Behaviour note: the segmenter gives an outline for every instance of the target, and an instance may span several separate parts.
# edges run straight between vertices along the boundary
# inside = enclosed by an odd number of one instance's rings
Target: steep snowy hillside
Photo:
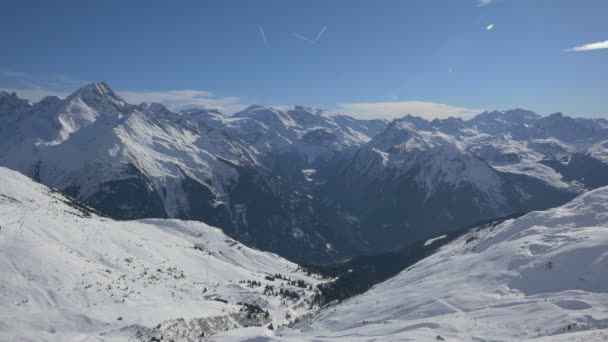
[[[55,191],[41,185],[14,171],[0,167],[0,330],[0,341],[30,340],[61,341],[86,339],[112,341],[145,341],[163,336],[165,340],[194,341],[228,330],[240,331],[246,327],[245,334],[261,334],[272,333],[267,327],[270,323],[275,327],[296,318],[308,310],[314,287],[320,280],[299,270],[299,266],[272,254],[251,249],[227,237],[218,229],[194,221],[162,220],[152,219],[139,221],[119,222],[98,216]]]
[[[486,341],[519,341],[538,338],[543,341],[606,341],[608,335],[608,186],[585,194],[558,208],[529,214],[483,230],[475,230],[441,248],[438,252],[364,294],[337,305],[328,307],[311,319],[302,321],[293,328],[276,332],[285,340],[339,340]]]

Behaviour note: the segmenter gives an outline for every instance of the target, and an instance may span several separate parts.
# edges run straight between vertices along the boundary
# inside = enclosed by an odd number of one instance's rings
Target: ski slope
[[[117,221],[97,216],[51,189],[45,187],[14,171],[0,167],[0,323],[0,341],[106,341],[145,340],[160,335],[180,341],[198,341],[202,334],[208,337],[220,332],[239,330],[252,325],[257,327],[245,329],[262,335],[272,333],[267,327],[271,322],[275,327],[294,319],[310,309],[309,301],[319,278],[304,274],[297,265],[273,254],[251,249],[227,237],[218,229],[193,221],[163,220]],[[263,292],[266,285],[272,285],[276,293],[282,289],[298,293],[298,300]],[[268,280],[264,278],[278,273],[289,279],[305,281],[307,288],[290,285],[283,279]],[[238,302],[258,305],[263,312],[250,312]],[[250,286],[246,281],[260,282],[260,286]]]

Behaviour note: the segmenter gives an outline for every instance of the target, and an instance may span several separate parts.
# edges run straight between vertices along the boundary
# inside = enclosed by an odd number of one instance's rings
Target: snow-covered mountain
[[[467,121],[466,126],[476,129],[483,133],[494,134],[504,132],[518,126],[530,124],[541,118],[541,116],[533,112],[522,109],[513,109],[515,110],[484,112]]]
[[[339,304],[325,308],[311,319],[304,320],[290,329],[277,332],[280,340],[338,340],[361,341],[375,340],[450,341],[604,341],[608,336],[608,227],[608,186],[584,194],[559,208],[536,212],[483,229],[476,229],[441,248],[438,252],[414,265],[393,278],[374,287],[366,293]]]
[[[0,93],[0,165],[19,171],[46,185],[54,187],[115,218],[176,218],[198,220],[221,228],[230,236],[249,245],[276,252],[293,260],[316,262],[399,247],[413,240],[432,236],[439,227],[457,229],[486,219],[559,205],[584,191],[608,184],[603,153],[608,135],[608,122],[601,119],[574,119],[558,114],[543,118],[527,110],[485,112],[470,120],[455,118],[429,121],[409,115],[390,124],[383,120],[359,120],[312,107],[294,106],[272,107],[252,106],[230,117],[213,110],[191,110],[175,113],[158,103],[128,104],[103,82],[85,86],[66,98],[48,97],[34,104],[7,93]]]
[[[318,158],[331,158],[335,152],[342,151],[350,147],[360,145],[367,142],[384,128],[386,121],[382,120],[358,120],[342,115],[333,115],[322,109],[302,106],[272,107],[251,106],[243,111],[235,114],[231,119],[227,120],[227,126],[241,138],[254,146],[259,151],[276,153],[293,152],[300,154],[310,162],[314,161]]]
[[[467,150],[465,144],[458,138],[433,128],[437,123],[409,116],[394,121],[368,143],[347,154],[343,160],[324,172],[327,179],[321,187],[321,193],[354,218],[365,241],[378,248],[393,249],[409,242],[431,237],[442,231],[459,229],[484,220],[559,205],[574,197],[575,193],[569,186],[555,187],[540,181],[524,180],[498,171],[477,155]]]
[[[299,270],[299,266],[274,254],[251,249],[225,235],[218,229],[199,222],[153,219],[120,222],[100,216],[56,191],[39,184],[17,172],[0,168],[0,337],[1,341],[66,341],[91,339],[101,341],[146,341],[163,336],[164,340],[195,341],[220,333],[241,334],[271,334],[266,326],[287,323],[310,310],[314,286],[321,281],[318,277]]]
[[[146,103],[137,106],[128,104],[102,82],[83,87],[65,99],[49,97],[35,104],[20,100],[13,94],[3,93],[0,99],[0,164],[22,172],[47,185],[57,188],[115,218],[125,219],[150,217],[195,219],[221,227],[232,236],[251,244],[296,258],[315,250],[318,257],[323,259],[333,252],[326,247],[333,242],[321,228],[323,213],[319,212],[309,197],[271,170],[282,165],[294,165],[291,161],[283,163],[271,156],[292,155],[303,165],[314,162],[319,157],[328,158],[343,149],[365,142],[385,124],[382,120],[363,121],[332,115],[317,109],[298,107],[283,109],[252,107],[234,117],[226,117],[215,111],[188,111],[184,113],[173,113],[160,104]],[[304,179],[300,167],[296,173],[300,181]]]
[[[560,113],[542,117],[530,111],[519,109],[504,111],[485,112],[467,121],[450,118],[451,119],[427,121],[421,118],[407,116],[403,119],[413,124],[420,131],[437,131],[447,134],[460,142],[465,149],[481,157],[499,171],[539,180],[558,188],[569,188],[577,193],[585,189],[592,189],[608,184],[608,179],[587,181],[585,177],[572,177],[563,173],[559,163],[566,163],[576,154],[581,154],[587,159],[594,159],[589,163],[606,162],[600,157],[605,146],[600,143],[608,138],[608,121],[601,119],[571,118]],[[584,167],[574,165],[570,168],[583,173],[589,170]],[[595,153],[586,153],[591,147],[595,147]],[[597,171],[594,166],[590,172]]]

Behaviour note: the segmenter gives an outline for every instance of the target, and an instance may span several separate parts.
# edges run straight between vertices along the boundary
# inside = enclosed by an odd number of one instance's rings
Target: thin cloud
[[[413,101],[399,101],[395,102],[379,102],[357,103],[339,104],[338,111],[362,119],[390,119],[402,117],[408,114],[419,116],[428,119],[455,117],[461,117],[468,118],[482,112],[484,110],[453,106],[445,104],[431,102]]]
[[[258,25],[259,31],[264,44],[267,47],[269,47],[265,33],[261,25]]]
[[[318,41],[324,33],[327,28],[327,26],[324,26],[318,34],[315,39],[315,41]]]
[[[139,91],[125,90],[116,92],[128,102],[134,104],[139,104],[143,102],[156,102],[161,103],[174,110],[193,108],[217,109],[229,115],[248,107],[240,103],[240,99],[234,96],[224,97],[218,97],[211,92],[200,90],[147,91]],[[65,98],[82,86],[91,82],[72,78],[64,75],[42,75],[6,69],[0,69],[0,91],[14,92],[21,98],[36,102],[47,96],[57,96]]]
[[[0,69],[0,87],[19,90],[23,92],[24,90],[28,92],[39,89],[51,89],[57,92],[67,92],[72,89],[79,87],[90,82],[83,80],[71,78],[71,77],[59,74],[38,74],[19,71],[6,69]]]
[[[485,6],[490,4],[494,1],[492,0],[478,0],[478,6]]]
[[[23,72],[5,69],[0,69],[0,77],[3,78],[8,78],[31,79],[33,76],[30,74]]]
[[[602,49],[608,49],[608,40],[605,41],[587,44],[571,48],[565,51],[573,52],[590,51]]]
[[[213,93],[205,91],[193,90],[155,91],[130,91],[117,91],[115,92],[129,103],[138,104],[145,102],[154,102],[161,103],[171,110],[178,111],[184,109],[195,108],[216,109],[226,114],[232,114],[244,109],[248,106],[241,103],[240,98],[232,96],[226,97],[216,97]],[[65,99],[69,95],[74,91],[65,91],[41,88],[22,88],[0,87],[0,91],[5,91],[9,93],[15,92],[19,97],[35,103],[47,96],[57,96]]]
[[[172,91],[116,91],[120,96],[124,98],[127,102],[137,104],[144,102],[155,102],[162,103],[170,109],[178,111],[183,109],[194,108],[216,109],[226,114],[232,114],[248,107],[240,102],[240,98],[232,96],[226,97],[217,97],[211,92],[195,90],[174,90]]]
[[[312,45],[318,46],[316,45],[318,45],[316,41],[311,40],[298,34],[294,33],[292,35],[296,38],[297,38],[306,42]]]

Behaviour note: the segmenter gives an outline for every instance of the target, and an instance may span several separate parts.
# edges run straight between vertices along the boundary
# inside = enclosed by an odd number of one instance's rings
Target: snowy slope
[[[439,340],[454,341],[519,341],[538,338],[543,341],[604,341],[608,336],[608,214],[608,186],[587,193],[558,208],[532,213],[483,230],[475,230],[443,247],[436,253],[362,295],[335,306],[326,308],[312,319],[303,321],[292,329],[286,329],[277,333],[285,340],[398,340],[427,341]]]
[[[291,285],[282,279],[268,280],[264,277],[279,273],[293,280],[301,280],[313,288],[320,281],[298,270],[298,266],[276,255],[251,249],[225,236],[220,230],[198,222],[155,219],[119,222],[98,216],[75,204],[55,191],[38,184],[16,172],[0,167],[0,341],[31,340],[62,341],[87,339],[121,341],[138,336],[143,340],[162,334],[180,341],[195,341],[203,332],[207,337],[224,330],[239,329],[251,325],[264,325],[257,330],[257,335],[271,332],[264,327],[272,322],[276,326],[305,313],[309,306],[307,302],[313,294],[312,290]],[[273,292],[282,290],[297,291],[299,299],[264,293],[265,285],[275,286]],[[270,314],[249,312],[238,302],[257,305]],[[260,286],[249,287],[246,281],[261,282]]]

